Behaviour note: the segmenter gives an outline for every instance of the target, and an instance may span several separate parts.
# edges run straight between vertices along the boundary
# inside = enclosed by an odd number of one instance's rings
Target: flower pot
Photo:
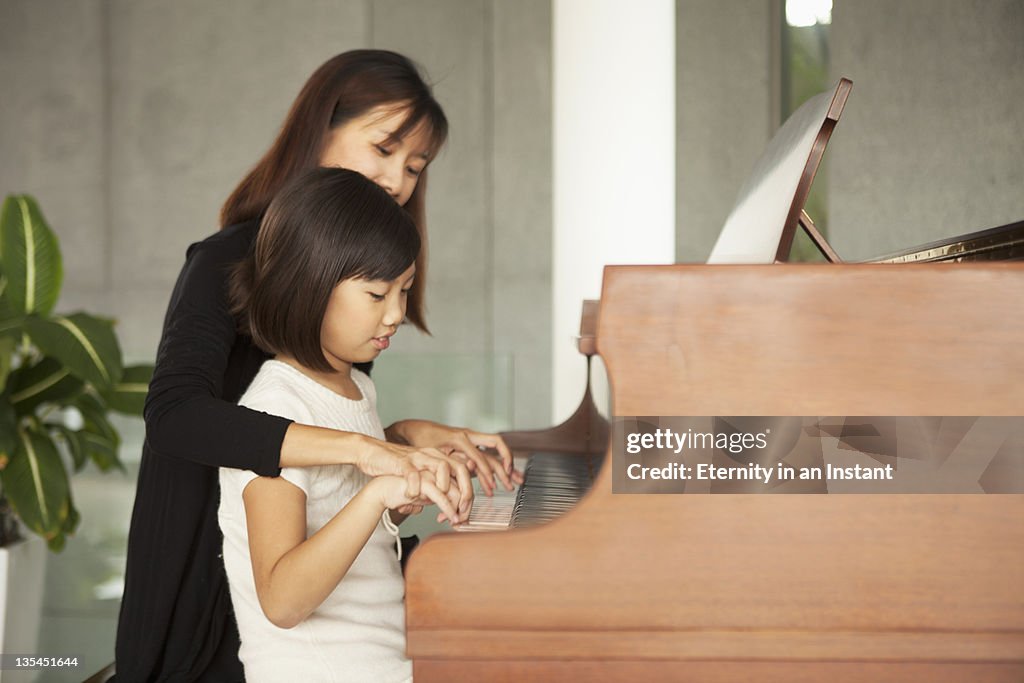
[[[0,549],[0,652],[11,655],[40,655],[37,647],[42,608],[45,580],[45,563],[48,550],[44,541],[33,535]],[[17,671],[9,669],[0,671],[0,683],[27,683],[38,675],[39,671]]]

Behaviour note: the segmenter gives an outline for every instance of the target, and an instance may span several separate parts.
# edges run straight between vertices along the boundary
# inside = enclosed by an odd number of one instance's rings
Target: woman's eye
[[[415,177],[419,177],[423,170],[410,167],[407,167],[407,171],[410,176]]]
[[[383,145],[379,144],[375,144],[374,146],[378,153],[385,157],[390,156],[392,151]]]
[[[378,302],[382,302],[386,299],[386,295],[374,293],[375,292],[369,292],[370,295],[373,301]]]

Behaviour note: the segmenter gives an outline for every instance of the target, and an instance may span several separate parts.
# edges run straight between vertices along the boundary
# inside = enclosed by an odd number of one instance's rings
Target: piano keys
[[[524,475],[524,482],[511,492],[499,490],[492,496],[477,496],[467,524],[455,528],[459,532],[493,531],[511,528],[524,528],[549,522],[572,509],[592,486],[604,456],[550,453],[532,453],[528,459],[517,457],[517,463]]]
[[[595,339],[599,306],[596,300],[583,301],[577,348],[587,361],[587,379],[583,396],[577,409],[564,423],[550,429],[513,431],[501,434],[515,454],[515,467],[524,473],[524,483],[511,492],[498,489],[493,496],[477,496],[468,523],[456,529],[461,532],[494,531],[517,527],[523,528],[552,520],[572,508],[590,488],[603,460],[609,432],[608,423],[594,404],[591,382],[591,359],[597,352]]]
[[[524,481],[512,511],[510,526],[516,528],[524,528],[549,522],[574,508],[592,486],[598,469],[603,458],[588,456],[577,456],[555,453],[533,453],[524,472]]]
[[[509,528],[516,499],[523,485],[518,485],[510,492],[498,487],[490,497],[477,493],[467,522],[455,528],[456,532],[498,531]]]

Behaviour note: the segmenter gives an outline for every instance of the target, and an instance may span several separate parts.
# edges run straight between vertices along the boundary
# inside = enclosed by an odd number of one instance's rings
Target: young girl
[[[411,680],[411,665],[404,655],[404,588],[396,548],[397,530],[388,509],[409,512],[434,501],[449,519],[455,518],[456,489],[449,500],[426,475],[369,477],[350,465],[330,465],[313,468],[283,468],[280,477],[261,477],[251,471],[220,469],[221,498],[218,517],[224,537],[224,560],[241,639],[240,655],[247,681],[363,681],[375,683]],[[373,360],[384,350],[404,319],[421,240],[411,219],[381,188],[354,171],[320,168],[295,180],[273,200],[261,225],[253,256],[242,262],[232,278],[232,299],[246,332],[275,357],[263,364],[239,404],[301,423],[383,437],[372,380],[352,365]]]

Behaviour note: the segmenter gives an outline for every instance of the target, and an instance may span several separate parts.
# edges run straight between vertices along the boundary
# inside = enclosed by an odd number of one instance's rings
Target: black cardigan
[[[249,254],[259,225],[254,221],[225,229],[188,248],[186,262],[171,296],[145,410],[146,433],[129,536],[125,586],[116,641],[117,681],[242,681],[244,676],[237,655],[239,642],[224,571],[217,515],[219,491],[217,466],[249,469],[263,476],[278,476],[281,444],[291,421],[234,405],[268,356],[236,331],[236,322],[228,310],[227,283],[231,267]]]

